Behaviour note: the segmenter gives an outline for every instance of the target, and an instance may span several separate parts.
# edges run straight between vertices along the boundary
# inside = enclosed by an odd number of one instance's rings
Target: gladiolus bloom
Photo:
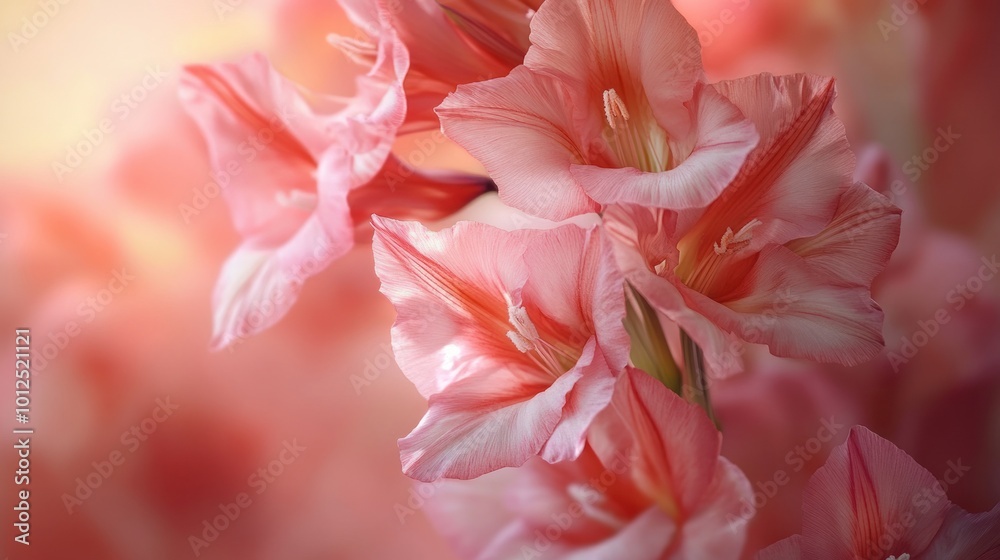
[[[479,159],[498,185],[501,198],[512,207],[546,218],[558,220],[601,209],[604,204],[626,202],[664,208],[688,208],[708,205],[728,185],[759,138],[752,124],[714,86],[703,83],[700,47],[696,33],[668,1],[618,0],[548,0],[540,7],[531,24],[531,45],[524,62],[505,77],[460,87],[437,109],[446,134]]]
[[[821,558],[827,560],[941,560],[945,559],[986,560],[1000,557],[1000,505],[988,513],[970,514],[951,504],[944,495],[940,482],[902,451],[865,428],[859,426],[853,428],[846,442],[834,450],[826,464],[813,475],[804,495],[802,534],[777,543],[758,553],[757,560],[795,560]]]
[[[371,213],[383,212],[393,216],[436,219],[447,215],[487,189],[485,178],[456,175],[430,175],[416,171],[392,156],[390,151],[406,111],[400,83],[408,68],[406,53],[388,29],[372,69],[358,80],[358,93],[348,100],[319,95],[307,98],[300,89],[274,71],[262,55],[254,55],[234,64],[187,67],[182,82],[182,100],[208,141],[213,176],[222,190],[243,243],[224,264],[214,295],[213,346],[218,348],[268,328],[285,315],[295,301],[301,284],[347,252],[354,244],[357,224],[366,224]]]
[[[739,341],[766,344],[774,355],[853,365],[875,356],[883,348],[881,308],[871,300],[870,287],[875,276],[884,268],[898,239],[901,211],[873,190],[852,180],[854,161],[842,126],[832,113],[833,81],[802,75],[781,77],[761,76],[718,84],[718,89],[740,107],[762,133],[762,141],[717,201],[702,210],[673,212],[625,204],[607,209],[605,221],[618,239],[619,263],[629,280],[657,308],[684,329],[705,352],[705,358],[716,374],[739,370]]]
[[[595,423],[596,436],[578,460],[551,465],[536,460],[517,471],[501,471],[475,481],[447,481],[442,484],[426,506],[430,517],[463,559],[504,560],[511,558],[669,560],[704,558],[735,560],[740,558],[749,519],[740,516],[741,501],[753,499],[749,482],[739,469],[719,455],[720,434],[702,409],[683,400],[645,372],[631,368],[618,379],[613,405]]]
[[[435,234],[418,224],[374,218],[376,270],[384,292],[399,314],[392,331],[393,352],[401,369],[429,401],[429,410],[411,434],[399,441],[404,472],[417,480],[432,481],[442,477],[469,479],[506,466],[519,466],[536,454],[550,462],[574,459],[581,453],[589,423],[610,401],[617,373],[626,365],[630,345],[622,321],[625,315],[623,284],[608,241],[599,228],[565,225],[554,229],[505,231],[484,225],[464,222]]]

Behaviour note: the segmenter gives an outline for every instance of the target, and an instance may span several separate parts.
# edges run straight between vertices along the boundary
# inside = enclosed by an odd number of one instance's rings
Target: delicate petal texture
[[[594,545],[569,552],[561,557],[567,560],[600,560],[614,558],[627,558],[637,560],[657,560],[665,557],[665,552],[677,537],[677,528],[675,522],[662,510],[655,506],[649,508],[611,537]]]
[[[642,489],[657,501],[661,508],[673,515],[687,515],[698,505],[715,475],[721,440],[719,432],[701,408],[684,400],[645,372],[631,368],[621,377],[614,399],[615,407],[632,435],[633,475]]]
[[[261,55],[253,55],[238,63],[187,67],[181,82],[181,96],[185,106],[201,129],[208,143],[212,168],[231,210],[235,226],[245,241],[223,268],[213,296],[213,346],[218,348],[267,328],[283,317],[295,300],[302,283],[351,249],[355,222],[348,204],[349,192],[373,180],[382,169],[406,110],[400,82],[409,65],[405,50],[392,33],[386,33],[370,71],[358,79],[358,94],[346,103],[330,97],[313,96],[310,104],[295,85],[281,77]]]
[[[927,499],[939,484],[933,476],[895,446],[862,427],[854,427],[844,444],[834,450],[824,466],[813,475],[803,496],[803,558],[829,558],[833,560],[876,557],[883,558],[905,554],[916,556],[926,549],[941,526],[949,506],[947,499]]]
[[[289,236],[302,222],[302,210],[275,204],[276,193],[284,191],[315,192],[315,181],[311,176],[328,141],[321,138],[322,121],[305,102],[292,84],[276,73],[263,56],[258,54],[248,57],[239,63],[188,67],[181,78],[180,94],[186,108],[206,138],[213,172],[231,174],[226,167],[231,163],[242,169],[223,190],[237,229],[246,238],[264,237],[265,242]]]
[[[582,378],[576,383],[573,391],[568,397],[562,410],[562,419],[555,427],[539,454],[545,460],[551,463],[573,460],[584,450],[585,438],[581,435],[586,434],[594,419],[609,403],[615,387],[615,379],[612,372],[621,370],[624,364],[616,369],[609,366],[600,352],[595,350],[596,355],[589,364],[584,365]]]
[[[565,108],[570,102],[569,95],[558,81],[535,73],[523,67],[517,67],[505,78],[460,87],[437,109],[445,133],[478,159],[498,184],[505,185],[499,191],[501,200],[530,214],[554,220],[562,220],[575,215],[597,211],[600,207],[586,195],[570,173],[570,164],[586,162],[586,154],[578,147],[572,116]]]
[[[826,228],[815,236],[795,240],[787,244],[788,248],[806,260],[810,268],[831,279],[838,279],[846,286],[870,286],[875,277],[884,269],[899,239],[901,211],[885,197],[863,184],[856,183],[841,196],[834,218]]]
[[[689,126],[687,113],[680,105],[689,100],[702,73],[700,44],[696,32],[669,2],[637,0],[618,0],[611,2],[596,0],[557,0],[544,2],[533,19],[530,39],[532,44],[525,58],[525,65],[531,69],[557,77],[562,81],[573,85],[573,91],[589,93],[590,99],[580,99],[579,103],[596,103],[596,107],[602,107],[601,93],[609,88],[635,92],[646,97],[661,124],[671,131],[671,125],[681,128],[676,133],[685,133],[684,127]]]
[[[931,560],[947,558],[953,558],[965,560],[1000,560],[1000,505],[996,505],[992,511],[978,514],[971,514],[954,505],[948,511],[942,527],[927,550],[916,559],[921,560]]]
[[[775,356],[805,358],[819,362],[855,365],[874,357],[884,345],[881,329],[883,317],[881,309],[871,300],[869,289],[863,286],[843,286],[809,267],[807,262],[785,247],[770,245],[760,252],[756,262],[734,291],[732,299],[721,297],[716,301],[686,287],[682,287],[687,303],[725,331],[732,332],[747,342],[766,344]]]
[[[442,491],[429,499],[428,511],[435,524],[443,528],[463,558],[502,560],[513,558],[684,560],[695,558],[739,560],[746,535],[746,518],[735,521],[744,500],[753,499],[749,482],[736,466],[717,455],[720,435],[703,410],[684,401],[646,373],[631,369],[619,377],[614,406],[607,408],[595,422],[588,445],[575,460],[549,464],[533,458],[523,468],[491,474],[474,481],[444,481]],[[492,507],[470,519],[470,508]],[[489,524],[493,532],[485,531],[477,522]]]
[[[679,162],[669,173],[640,171],[634,168],[605,168],[588,165],[572,165],[572,175],[595,201],[603,203],[629,203],[662,208],[695,208],[707,206],[723,192],[740,169],[746,156],[757,144],[758,136],[753,124],[746,119],[738,108],[709,85],[698,84],[691,101],[694,131],[683,143],[675,145],[673,151]],[[623,184],[631,185],[626,189],[621,188]]]
[[[801,544],[802,537],[795,535],[772,545],[762,550],[755,556],[755,560],[803,560]]]
[[[404,473],[415,479],[429,482],[442,478],[469,479],[505,467],[519,466],[540,451],[559,422],[568,394],[582,376],[582,372],[573,372],[562,376],[549,386],[521,382],[516,374],[498,371],[489,376],[470,377],[455,383],[447,391],[431,396],[428,412],[411,434],[399,441]]]
[[[406,474],[427,482],[441,477],[472,478],[505,466],[519,466],[536,453],[548,461],[573,460],[583,451],[586,430],[594,418],[610,402],[615,377],[627,363],[628,341],[622,322],[624,315],[623,279],[617,271],[608,242],[597,227],[562,226],[553,229],[505,231],[481,224],[465,223],[435,234],[418,225],[375,218],[374,251],[383,293],[395,304],[398,315],[393,330],[393,347],[401,369],[430,400],[429,411],[414,432],[399,442]]]
[[[662,313],[679,325],[703,350],[710,370],[717,376],[739,370],[742,350],[737,340],[767,345],[774,355],[854,365],[874,357],[883,347],[881,308],[871,300],[870,285],[888,261],[899,235],[899,210],[866,186],[852,183],[853,158],[842,125],[833,114],[834,82],[807,75],[777,77],[763,75],[715,85],[759,128],[761,140],[726,190],[706,208],[673,212],[632,205],[615,205],[603,214],[616,242],[619,264],[631,283]]]
[[[495,179],[503,201],[525,212],[556,220],[601,209],[601,204],[628,202],[675,208],[705,207],[734,179],[748,153],[757,145],[758,133],[736,106],[703,81],[697,33],[667,1],[621,0],[612,3],[593,0],[548,0],[532,18],[531,44],[524,63],[505,77],[462,87],[437,110],[446,133],[481,161]]]
[[[220,348],[269,328],[287,313],[296,300],[303,282],[349,251],[354,243],[354,228],[347,202],[348,191],[351,186],[349,166],[344,162],[348,157],[345,153],[331,150],[320,164],[317,209],[293,235],[288,241],[272,249],[254,247],[253,241],[246,242],[231,255],[224,265],[213,294],[213,348]]]
[[[527,271],[515,266],[524,251],[524,244],[514,235],[509,236],[506,243],[497,243],[497,231],[465,221],[435,234],[417,224],[374,218],[375,234],[373,245],[376,272],[382,281],[381,291],[396,306],[397,316],[393,329],[392,343],[396,360],[403,372],[425,398],[440,392],[453,382],[480,368],[499,370],[507,363],[520,363],[517,349],[499,337],[506,337],[505,331],[490,339],[479,331],[489,331],[490,325],[480,325],[479,316],[507,317],[508,311],[501,294],[515,292],[526,280]],[[484,343],[489,343],[489,352],[484,352]]]
[[[753,490],[747,477],[739,467],[723,457],[719,458],[712,481],[695,514],[685,525],[685,537],[681,542],[680,548],[675,555],[676,560],[701,556],[713,558],[739,558],[747,538],[747,525],[752,519],[741,514],[744,504],[753,501]]]
[[[670,243],[676,229],[676,215],[632,205],[617,205],[609,208],[605,214],[606,226],[614,239],[619,268],[637,290],[657,309],[691,336],[702,350],[712,377],[725,377],[743,370],[739,356],[740,340],[725,331],[685,302],[682,292],[685,288],[675,279],[661,277],[655,271],[659,263],[677,262],[677,250]]]
[[[388,33],[398,34],[400,40],[407,48],[411,64],[404,83],[409,107],[404,131],[411,132],[436,128],[438,123],[433,110],[457,85],[475,82],[504,75],[520,62],[525,52],[497,51],[484,47],[480,40],[489,30],[478,28],[482,33],[473,35],[456,23],[473,23],[458,17],[462,12],[450,11],[436,0],[338,0],[353,23],[365,34],[378,40]],[[527,34],[528,20],[526,12],[522,22],[508,21],[510,33]]]
[[[703,242],[685,258],[704,258],[712,253],[714,243],[720,239],[729,227],[735,231],[755,218],[763,222],[754,232],[748,250],[758,249],[767,243],[784,243],[796,238],[816,234],[830,222],[840,197],[853,183],[852,175],[854,162],[842,123],[833,114],[832,107],[836,92],[832,80],[809,75],[775,76],[763,74],[739,80],[717,83],[715,87],[732,101],[756,126],[761,135],[760,144],[751,152],[738,176],[713,205],[707,209],[687,236],[700,238]]]
[[[515,67],[521,63],[529,47],[529,24],[534,14],[542,4],[542,0],[495,0],[491,2],[484,2],[476,0],[437,0],[451,19],[480,50],[492,56],[510,67]]]
[[[569,327],[566,338],[582,345],[593,332],[609,366],[616,371],[622,371],[629,358],[629,337],[622,325],[624,300],[623,289],[623,278],[617,266],[612,245],[607,235],[587,235],[581,251],[581,241],[578,235],[552,235],[536,236],[534,242],[524,251],[524,264],[528,271],[537,271],[529,276],[522,292],[523,299],[536,302],[543,315],[559,325]]]

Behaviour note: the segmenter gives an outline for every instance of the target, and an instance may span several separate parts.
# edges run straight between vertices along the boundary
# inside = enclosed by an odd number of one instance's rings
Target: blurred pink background
[[[350,29],[333,0],[102,0],[12,0],[0,5],[0,66],[4,71],[0,102],[0,356],[13,366],[15,328],[31,327],[34,358],[31,389],[31,546],[13,544],[15,451],[7,443],[2,450],[4,551],[9,558],[161,559],[447,559],[451,553],[420,511],[421,499],[400,471],[396,440],[416,424],[426,405],[394,365],[388,345],[393,309],[380,295],[367,246],[306,283],[302,299],[278,326],[227,351],[210,354],[210,294],[221,263],[237,242],[223,201],[204,187],[211,180],[203,140],[176,100],[177,71],[184,63],[225,61],[258,49],[268,55],[279,70],[310,89],[350,94],[354,67],[324,40],[327,33]],[[954,282],[964,280],[980,259],[1000,252],[1000,186],[994,169],[1000,138],[1000,38],[992,28],[1000,18],[1000,4],[990,0],[904,2],[881,0],[676,0],[701,35],[709,77],[723,79],[755,72],[812,72],[837,76],[841,94],[838,107],[856,149],[879,143],[896,163],[882,173],[907,181],[904,239],[882,293],[888,350],[895,349],[917,321],[942,305]],[[1000,279],[985,286],[950,329],[912,360],[908,382],[876,372],[886,364],[814,375],[814,381],[782,380],[792,365],[758,383],[750,376],[720,383],[720,417],[732,424],[734,440],[725,451],[756,480],[772,471],[786,447],[815,433],[818,414],[864,422],[901,446],[935,474],[947,453],[974,453],[981,474],[964,479],[951,499],[978,512],[1000,499],[1000,486],[988,466],[1000,464],[1000,392],[994,348],[1000,347],[997,313]],[[780,516],[798,509],[797,489],[761,514],[751,546],[762,546],[795,531]],[[243,492],[253,501],[205,547],[192,546],[191,536],[203,538],[204,522],[227,510]],[[756,432],[767,432],[779,458],[756,463],[745,447]],[[428,166],[476,168],[456,147],[435,152]],[[15,428],[12,375],[0,400],[5,433]],[[906,162],[924,156],[944,129],[951,140],[924,169]],[[779,404],[765,415],[750,397],[773,385]],[[496,204],[484,199],[462,215],[473,216]],[[194,205],[199,212],[185,220],[181,204]],[[971,412],[971,394],[984,402]],[[945,440],[958,447],[937,452]]]

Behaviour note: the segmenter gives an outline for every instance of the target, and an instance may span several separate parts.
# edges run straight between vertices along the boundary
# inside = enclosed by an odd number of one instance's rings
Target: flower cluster
[[[525,558],[740,559],[749,518],[738,513],[753,491],[743,471],[720,455],[722,438],[708,397],[709,381],[741,371],[746,344],[763,345],[775,356],[854,366],[875,357],[882,349],[882,310],[871,298],[871,284],[889,260],[899,238],[900,210],[855,177],[855,159],[834,109],[835,82],[815,75],[758,75],[710,84],[705,78],[697,34],[668,0],[340,0],[359,34],[330,41],[365,69],[351,98],[312,95],[281,77],[258,55],[236,64],[188,67],[182,89],[186,107],[202,129],[217,169],[237,159],[248,164],[225,193],[243,242],[224,266],[214,300],[216,345],[222,346],[272,325],[290,308],[303,281],[349,251],[359,235],[372,235],[375,266],[384,293],[398,311],[391,342],[399,367],[428,401],[427,414],[399,444],[404,473],[425,483],[451,478],[430,513],[461,555],[478,559]],[[906,456],[859,427],[815,479],[807,498],[803,535],[764,552],[762,558],[866,558],[898,518],[909,491],[929,478]],[[988,522],[941,505],[912,513],[913,525],[880,551],[881,557],[941,558],[928,551],[957,545],[956,526]],[[397,136],[438,128],[480,162],[488,176],[417,168],[391,152]],[[502,202],[532,218],[510,230],[467,221],[436,232],[417,221],[447,217],[481,194],[495,189]],[[997,548],[983,536],[967,545],[986,552]],[[269,149],[248,153],[252,138]]]

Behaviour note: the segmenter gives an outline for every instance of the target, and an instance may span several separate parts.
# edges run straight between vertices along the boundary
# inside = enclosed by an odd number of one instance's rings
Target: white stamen
[[[720,242],[714,244],[714,251],[719,255],[733,254],[746,247],[752,239],[752,230],[758,226],[762,225],[761,221],[755,218],[741,228],[738,232],[734,233],[732,228],[728,228],[721,238]]]
[[[508,310],[509,314],[509,321],[515,330],[508,331],[507,335],[522,354],[535,349],[534,341],[538,340],[539,336],[536,328],[528,315],[527,310],[522,306],[516,306],[510,305]]]
[[[613,130],[617,127],[616,122],[618,118],[628,121],[630,117],[624,102],[613,88],[604,91],[603,96],[605,113],[607,121]]]
[[[898,557],[894,556],[890,556],[885,560],[910,560],[910,556],[908,553],[904,553]]]
[[[507,332],[507,336],[514,344],[520,352],[527,353],[535,348],[531,341],[522,335],[512,330]]]
[[[310,211],[315,210],[318,199],[315,194],[295,189],[288,191],[280,191],[275,194],[276,201],[280,206],[288,208],[296,208],[301,210]]]

